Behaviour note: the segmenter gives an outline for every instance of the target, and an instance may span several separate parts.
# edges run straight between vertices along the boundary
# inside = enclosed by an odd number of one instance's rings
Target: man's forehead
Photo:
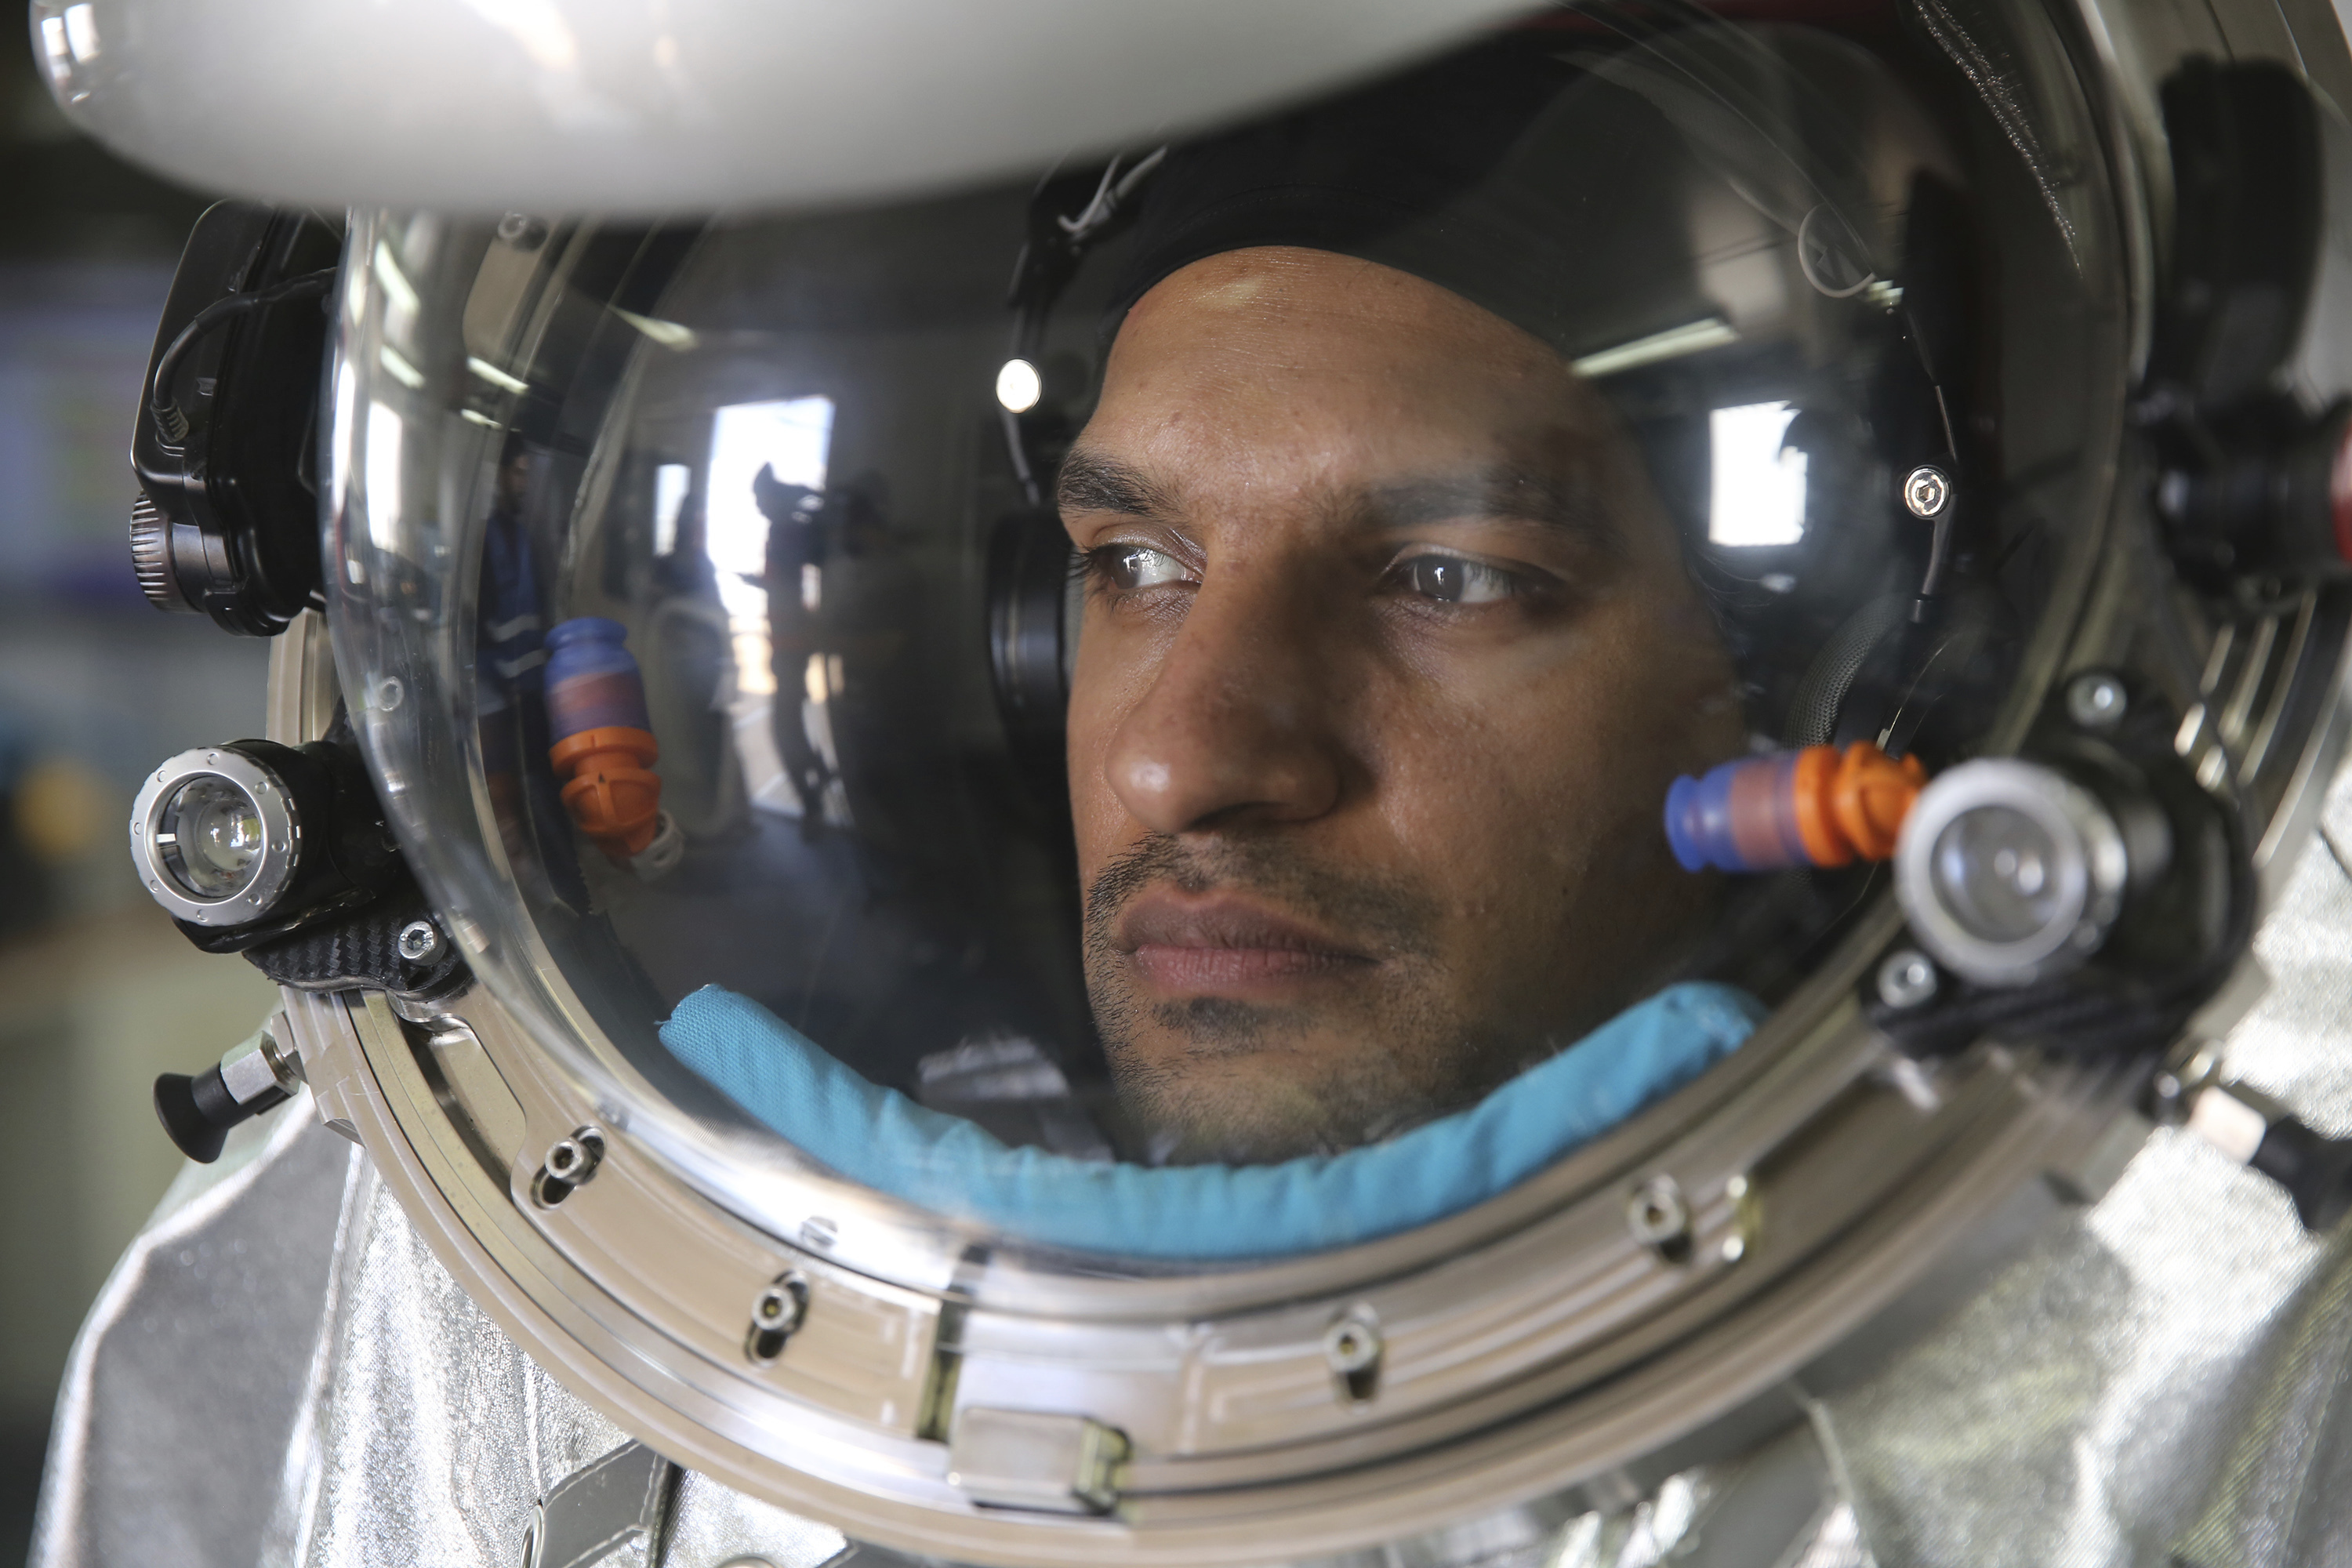
[[[1057,494],[1065,511],[1109,512],[1169,522],[1237,510],[1260,515],[1284,510],[1402,527],[1471,515],[1509,516],[1606,534],[1603,476],[1621,470],[1609,453],[1624,440],[1600,397],[1545,343],[1441,286],[1372,261],[1304,248],[1271,247],[1208,257],[1166,278],[1137,304],[1114,343],[1100,404],[1063,468]]]
[[[1058,478],[1055,499],[1065,513],[1110,514],[1178,526],[1197,521],[1203,511],[1243,506],[1252,511],[1300,510],[1375,529],[1407,528],[1472,517],[1505,518],[1569,530],[1597,542],[1614,542],[1617,530],[1598,485],[1588,437],[1556,430],[1549,440],[1526,443],[1532,450],[1518,458],[1507,447],[1459,461],[1353,468],[1318,463],[1286,475],[1255,463],[1227,470],[1219,465],[1127,456],[1114,447],[1083,440],[1068,454]]]
[[[1603,400],[1553,349],[1507,321],[1433,283],[1370,261],[1304,249],[1269,249],[1209,257],[1165,279],[1134,307],[1114,339],[1089,436],[1126,461],[1170,460],[1184,447],[1220,448],[1226,461],[1286,458],[1282,467],[1301,473],[1319,459],[1366,471],[1390,460],[1417,469],[1494,458],[1538,468],[1573,436],[1591,437],[1612,426]]]
[[[1306,375],[1385,360],[1424,374],[1447,363],[1485,374],[1502,369],[1560,384],[1566,363],[1550,346],[1507,319],[1444,286],[1411,272],[1358,257],[1299,247],[1260,247],[1207,256],[1167,276],[1139,299],[1118,324],[1109,360],[1107,392],[1114,395],[1139,372],[1156,381],[1170,365],[1197,369],[1230,355],[1253,363],[1255,368]]]

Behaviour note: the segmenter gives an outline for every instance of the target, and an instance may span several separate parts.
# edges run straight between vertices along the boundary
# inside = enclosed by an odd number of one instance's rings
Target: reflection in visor
[[[1807,454],[1786,444],[1787,432],[1798,411],[1785,401],[1713,410],[1709,422],[1711,471],[1707,533],[1711,543],[1731,546],[1794,545],[1802,540],[1805,522]]]
[[[832,399],[815,395],[720,407],[713,415],[706,481],[709,490],[705,546],[719,603],[726,611],[738,678],[728,712],[737,742],[745,794],[755,808],[809,821],[845,825],[846,803],[827,789],[836,773],[826,706],[834,665],[821,649],[810,652],[796,680],[776,669],[769,606],[775,593],[796,594],[803,613],[821,610],[827,542],[821,512],[834,409]]]
[[[1055,173],[1041,184],[881,208],[659,230],[562,225],[528,245],[482,233],[467,325],[473,422],[482,544],[475,717],[495,832],[528,921],[585,1009],[654,1083],[705,1107],[710,1097],[655,1044],[656,1026],[706,985],[739,995],[875,1087],[973,1122],[1007,1145],[1138,1163],[1271,1163],[1383,1145],[1455,1117],[1679,984],[1703,981],[1775,999],[1867,905],[1902,801],[1982,743],[2074,516],[2097,309],[2033,182],[1979,169],[1939,58],[1886,62],[1890,40],[1806,26],[1654,26],[1593,10],[1261,121]],[[594,618],[623,627],[681,853],[657,874],[593,850],[553,770],[536,628]],[[1677,778],[1706,799],[1661,831]],[[1937,505],[1905,506],[1913,473],[1939,476]],[[1742,879],[1686,873],[1683,864],[1782,872]]]

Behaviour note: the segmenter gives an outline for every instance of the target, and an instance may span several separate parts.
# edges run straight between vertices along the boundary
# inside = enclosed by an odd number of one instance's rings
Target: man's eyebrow
[[[1367,516],[1382,527],[1413,526],[1477,517],[1515,519],[1569,531],[1587,542],[1615,550],[1622,544],[1617,527],[1588,480],[1555,475],[1514,463],[1503,463],[1467,473],[1419,479],[1368,489],[1363,498]]]
[[[1118,513],[1155,520],[1170,520],[1177,510],[1164,488],[1137,468],[1100,452],[1081,446],[1071,450],[1065,458],[1056,479],[1055,493],[1057,507],[1064,511]]]

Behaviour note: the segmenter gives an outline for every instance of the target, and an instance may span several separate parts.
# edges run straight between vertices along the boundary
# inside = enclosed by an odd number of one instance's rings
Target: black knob
[[[164,1130],[183,1153],[197,1163],[209,1163],[220,1157],[226,1132],[268,1107],[239,1104],[226,1089],[217,1065],[194,1076],[168,1073],[158,1076],[153,1091],[155,1110]]]
[[[191,608],[183,594],[170,558],[170,521],[163,516],[151,497],[142,489],[130,514],[129,535],[136,578],[143,594],[156,608],[166,611],[185,611]]]
[[[2282,1115],[2272,1122],[2248,1163],[2285,1188],[2305,1226],[2315,1234],[2331,1229],[2352,1205],[2352,1139],[2331,1139],[2291,1116]]]

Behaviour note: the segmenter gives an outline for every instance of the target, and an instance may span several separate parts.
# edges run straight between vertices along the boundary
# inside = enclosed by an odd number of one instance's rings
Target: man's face
[[[1086,913],[1088,988],[1124,1103],[1175,1159],[1267,1160],[1352,1145],[1468,1100],[1651,990],[1686,952],[1711,903],[1711,886],[1673,864],[1660,821],[1668,782],[1742,749],[1734,678],[1633,447],[1600,399],[1539,341],[1437,286],[1378,265],[1309,250],[1261,247],[1199,261],[1160,283],[1130,311],[1111,351],[1102,398],[1059,480],[1060,512],[1087,566],[1087,598],[1069,711],[1069,770]]]
[[[497,482],[497,500],[501,506],[509,510],[519,510],[527,496],[530,475],[532,459],[529,453],[521,452],[509,457],[499,467]]]

